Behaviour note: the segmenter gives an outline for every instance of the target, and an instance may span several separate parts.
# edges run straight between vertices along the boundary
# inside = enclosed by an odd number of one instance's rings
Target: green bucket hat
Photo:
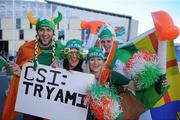
[[[104,55],[101,49],[97,47],[92,47],[94,48],[90,48],[88,53],[87,56],[87,60],[88,62],[91,58],[96,57],[100,57],[103,61],[104,59]]]
[[[73,39],[69,40],[66,44],[66,48],[70,48],[70,49],[74,48],[78,50],[82,50],[83,46],[82,48],[82,41],[78,39]]]
[[[105,37],[112,38],[112,36],[113,36],[111,31],[108,29],[106,28],[100,33],[99,38],[102,39]]]

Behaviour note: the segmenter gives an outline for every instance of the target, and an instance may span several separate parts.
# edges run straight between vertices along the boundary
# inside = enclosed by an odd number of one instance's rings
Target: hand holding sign
[[[94,76],[89,74],[82,73],[73,71],[68,71],[64,69],[57,68],[55,69],[51,67],[42,65],[38,65],[38,67],[35,72],[33,69],[33,65],[30,63],[26,63],[23,67],[21,74],[17,97],[15,110],[19,112],[25,113],[45,118],[49,119],[58,120],[60,118],[64,120],[76,119],[79,120],[85,120],[87,115],[87,108],[84,103],[85,91],[87,87],[88,86],[93,83],[94,83]],[[69,113],[71,113],[71,116],[69,116]]]
[[[21,72],[21,70],[19,66],[18,64],[17,66],[17,64],[13,62],[9,62],[9,66],[11,70],[15,75],[20,76]]]

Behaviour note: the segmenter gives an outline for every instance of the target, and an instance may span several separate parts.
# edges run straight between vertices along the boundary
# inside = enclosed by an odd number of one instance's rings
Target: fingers
[[[136,91],[138,90],[137,85],[137,83],[135,81],[131,80],[128,85],[129,88]]]
[[[50,65],[54,68],[60,68],[60,62],[57,60],[56,60]]]
[[[12,62],[11,63],[10,61],[9,66],[11,70],[15,75],[20,76],[21,72],[21,70],[19,66],[19,65],[16,64]]]
[[[15,75],[20,76],[21,74],[21,69],[14,71],[14,73]]]
[[[9,66],[12,71],[14,71],[18,69],[20,69],[20,68],[17,64],[13,63],[9,63]]]
[[[162,84],[163,87],[167,87],[168,85],[168,80],[167,79],[163,81]]]

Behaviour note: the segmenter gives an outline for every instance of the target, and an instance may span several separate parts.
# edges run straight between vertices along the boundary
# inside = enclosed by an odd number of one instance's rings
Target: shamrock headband
[[[70,49],[74,48],[78,50],[81,50],[83,48],[82,45],[82,41],[78,39],[73,39],[69,40],[66,44],[66,48],[70,48]]]
[[[74,48],[75,49],[77,49],[77,54],[78,54],[80,58],[84,58],[87,54],[87,51],[83,49],[82,45],[82,41],[77,39],[73,39],[69,40],[66,44],[66,47],[65,48],[62,52],[63,56],[66,58],[74,51],[70,50]]]

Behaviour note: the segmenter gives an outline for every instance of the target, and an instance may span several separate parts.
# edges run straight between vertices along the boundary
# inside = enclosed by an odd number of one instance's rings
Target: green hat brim
[[[50,21],[46,19],[45,19],[41,21],[38,20],[37,25],[36,23],[36,28],[37,32],[40,28],[44,27],[48,27],[52,29],[54,32],[55,30],[55,25]]]

